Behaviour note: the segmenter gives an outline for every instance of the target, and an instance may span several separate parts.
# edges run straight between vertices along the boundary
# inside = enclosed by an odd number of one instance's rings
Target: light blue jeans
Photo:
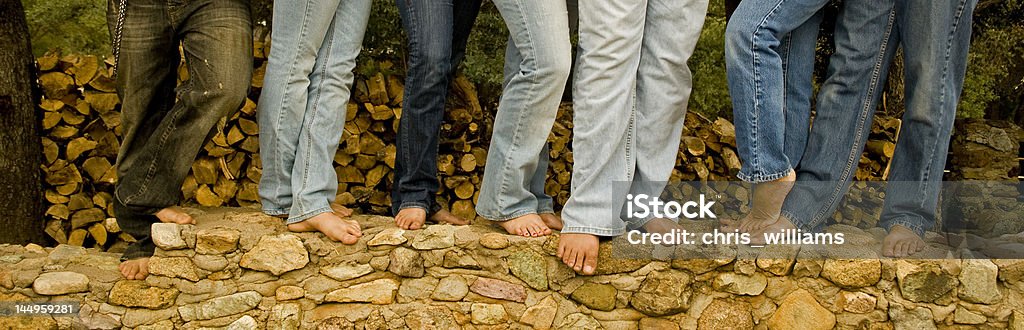
[[[810,126],[811,97],[813,92],[812,77],[816,44],[821,18],[820,10],[829,0],[786,0],[756,1],[748,0],[740,3],[727,25],[725,51],[730,95],[732,99],[738,154],[742,163],[738,177],[745,181],[757,183],[777,180],[789,174],[801,160]]]
[[[289,215],[287,224],[299,222],[321,213],[331,212],[330,203],[335,199],[338,184],[333,162],[343,130],[356,58],[360,51],[372,4],[372,0],[277,0],[274,5],[271,47],[264,85],[257,108],[260,127],[260,153],[263,170],[259,191],[264,213],[272,215]]]
[[[625,201],[625,193],[614,192],[613,186],[617,183],[661,182],[660,187],[645,187],[660,194],[674,167],[687,106],[692,86],[692,76],[687,63],[695,48],[703,26],[708,4],[707,0],[682,1],[674,0],[592,0],[579,2],[579,52],[574,84],[574,136],[572,140],[574,164],[570,197],[562,211],[563,233],[583,233],[606,236],[622,235],[628,227],[621,214]],[[640,227],[641,221],[630,221],[629,227]]]
[[[547,138],[556,116],[571,69],[570,15],[566,1],[556,0],[495,0],[495,4],[502,15],[511,34],[506,54],[504,89],[495,118],[493,131],[480,194],[476,208],[477,213],[490,220],[504,221],[525,215],[553,212],[552,200],[544,191],[548,161]]]
[[[899,137],[892,161],[880,224],[885,230],[899,224],[922,236],[935,223],[938,200],[949,141],[966,70],[975,0],[887,0],[870,2],[846,1],[839,17],[835,34],[836,52],[831,59],[828,76],[819,93],[817,112],[804,157],[797,174],[797,183],[783,207],[783,216],[805,230],[819,230],[832,215],[850,186],[872,125],[873,114],[881,97],[888,71],[898,46],[903,46],[906,105]]]

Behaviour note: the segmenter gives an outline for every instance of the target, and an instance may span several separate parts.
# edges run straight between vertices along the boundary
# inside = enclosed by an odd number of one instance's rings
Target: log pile
[[[112,61],[97,57],[49,53],[38,59],[40,73],[39,83],[45,97],[40,103],[40,116],[45,134],[41,139],[44,149],[45,194],[47,206],[45,231],[55,242],[117,250],[132,238],[120,232],[112,218],[113,183],[116,179],[114,165],[121,135],[120,110],[112,74]],[[390,196],[396,152],[395,135],[402,112],[403,70],[390,60],[360,64],[347,111],[345,129],[333,162],[339,179],[337,202],[370,214],[389,214]],[[256,104],[262,86],[266,63],[267,43],[256,40],[255,67],[249,97],[239,111],[222,121],[212,139],[202,148],[182,188],[185,204],[210,207],[229,206],[253,206],[259,204],[258,185],[261,174]],[[441,135],[438,161],[440,190],[436,199],[440,205],[465,218],[476,219],[474,209],[483,175],[493,118],[493,104],[480,104],[474,85],[461,75],[453,84]],[[687,117],[672,181],[734,181],[741,164],[736,152],[735,129],[727,119],[711,120],[691,111]],[[554,197],[557,210],[568,200],[573,161],[571,148],[572,118],[571,104],[564,104],[549,137],[551,161],[545,191]],[[891,145],[895,138],[894,126],[882,124],[882,144],[869,147],[856,178],[861,179],[879,179],[891,155]],[[745,201],[748,190],[732,189],[726,193]],[[182,80],[188,78],[184,66],[178,69]]]

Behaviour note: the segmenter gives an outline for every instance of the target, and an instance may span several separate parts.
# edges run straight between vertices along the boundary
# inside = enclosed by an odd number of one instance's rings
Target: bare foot
[[[154,214],[160,221],[165,223],[188,224],[194,224],[195,222],[193,218],[181,208],[177,206],[171,206],[160,210]]]
[[[561,230],[563,227],[563,223],[560,217],[553,213],[541,213],[539,215],[543,221],[546,226],[550,229],[555,230]]]
[[[506,230],[510,234],[528,237],[535,237],[548,235],[552,232],[545,224],[544,220],[538,214],[528,214],[505,221],[494,221],[500,226]]]
[[[889,257],[908,257],[924,249],[926,243],[915,233],[911,230],[903,226],[895,225],[891,227],[888,235],[883,239],[883,255]]]
[[[597,236],[589,234],[563,233],[559,239],[559,244],[557,254],[565,264],[579,273],[587,275],[593,275],[596,269],[599,249],[599,240]]]
[[[121,263],[118,267],[124,277],[129,280],[143,280],[149,275],[148,270],[149,257],[144,258],[140,258],[128,260]]]
[[[322,233],[332,240],[340,242],[347,245],[355,244],[362,235],[360,227],[358,223],[352,220],[342,219],[332,212],[325,212],[303,221],[287,225],[289,231],[296,232],[308,232],[317,231]]]
[[[755,184],[753,187],[753,201],[751,211],[740,221],[739,228],[742,232],[751,233],[758,231],[776,222],[780,215],[782,206],[787,196],[794,186],[796,176],[795,172],[791,170],[787,176],[774,181]]]
[[[739,229],[740,221],[733,219],[727,219],[721,218],[723,219],[719,219],[719,227],[718,225],[719,232],[732,232]]]
[[[422,228],[426,219],[426,210],[416,207],[408,207],[410,208],[401,209],[395,217],[396,224],[399,228],[407,230],[414,230]]]
[[[454,225],[469,225],[470,221],[455,215],[447,210],[441,209],[430,217],[430,220],[439,223],[446,223]]]
[[[776,221],[768,225],[757,231],[750,233],[750,245],[762,245],[766,244],[765,233],[778,233],[783,232],[786,230],[793,230],[797,229],[790,220],[784,217],[778,217]]]
[[[331,202],[330,206],[334,213],[343,218],[351,216],[354,213],[352,209],[348,208],[347,207],[337,203]]]

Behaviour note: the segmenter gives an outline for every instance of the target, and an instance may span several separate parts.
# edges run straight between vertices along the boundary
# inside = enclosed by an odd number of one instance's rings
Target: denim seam
[[[430,213],[430,206],[420,202],[404,202],[399,206],[399,210],[402,210],[410,208],[418,208],[423,209]]]
[[[279,215],[287,215],[289,211],[282,208],[276,208],[274,209],[263,209],[262,212],[268,215],[274,216]]]
[[[898,225],[902,226],[912,231],[920,237],[924,237],[925,231],[922,224],[918,221],[913,220],[907,217],[901,217],[885,220],[883,223],[887,232],[891,232],[893,226]]]
[[[775,14],[786,0],[779,0],[771,10],[766,14],[752,34],[750,46],[752,57],[752,71],[754,91],[753,100],[753,115],[750,116],[751,126],[751,156],[750,165],[754,168],[760,168],[759,161],[759,150],[757,134],[758,129],[757,126],[760,109],[760,100],[762,92],[761,81],[761,75],[758,69],[760,61],[759,57],[757,53],[758,47],[759,34],[766,29],[767,22]]]
[[[785,170],[777,172],[773,172],[768,174],[760,174],[752,175],[740,173],[736,174],[740,179],[748,182],[759,183],[763,183],[777,180],[782,178],[786,176],[793,171],[792,167],[788,166]]]
[[[856,143],[850,150],[845,167],[838,178],[840,182],[848,182],[852,172],[859,160],[858,145],[863,138],[868,121],[874,119],[869,115],[873,112],[870,106],[878,89],[878,82],[883,74],[881,71],[885,58],[885,54],[889,47],[895,18],[895,7],[890,12],[885,34],[879,47],[879,52],[872,70],[872,74],[870,84],[868,90],[861,107],[861,112],[858,120],[855,139]],[[827,210],[831,209],[834,204],[838,203],[843,194],[845,184],[841,184],[836,187],[829,196],[824,206],[808,220],[808,224],[814,226],[816,223],[824,221],[827,214]]]
[[[625,228],[604,228],[585,226],[570,226],[563,228],[560,232],[563,234],[588,234],[600,236],[616,236],[620,235],[625,232]]]

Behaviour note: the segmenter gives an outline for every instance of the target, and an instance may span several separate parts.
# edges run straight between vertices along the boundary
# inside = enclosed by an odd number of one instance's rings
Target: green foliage
[[[724,47],[724,36],[726,25],[724,2],[718,1],[711,1],[701,36],[694,53],[689,62],[689,66],[693,74],[693,88],[689,104],[689,109],[711,118],[719,116],[731,118],[732,103],[729,95],[725,68]]]
[[[110,42],[106,20],[106,0],[23,0],[30,32],[34,55],[38,57],[48,50],[58,48],[68,52],[103,55],[110,53]]]
[[[958,116],[968,118],[987,118],[1014,120],[1019,124],[1024,123],[1024,114],[1020,113],[1024,105],[1024,50],[1024,0],[1009,0],[993,1],[980,1],[975,14],[974,33],[969,58],[969,62],[959,109]]]

